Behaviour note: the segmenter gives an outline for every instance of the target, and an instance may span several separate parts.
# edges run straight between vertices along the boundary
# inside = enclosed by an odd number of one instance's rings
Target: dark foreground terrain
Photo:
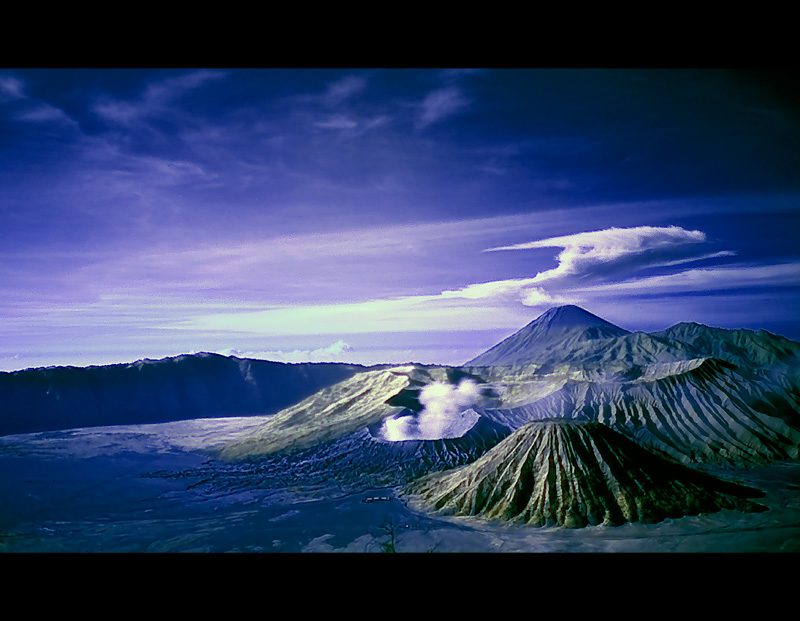
[[[282,487],[271,486],[280,473],[265,474],[256,464],[233,464],[210,459],[203,449],[208,437],[226,433],[233,437],[262,422],[256,417],[37,433],[0,438],[0,550],[10,552],[606,552],[800,552],[800,464],[782,463],[764,467],[726,470],[723,476],[767,491],[758,502],[769,509],[758,514],[729,511],[672,519],[655,524],[629,523],[619,526],[593,526],[577,529],[513,525],[462,517],[442,517],[414,507],[399,487],[361,489],[317,482],[305,487],[301,481]]]

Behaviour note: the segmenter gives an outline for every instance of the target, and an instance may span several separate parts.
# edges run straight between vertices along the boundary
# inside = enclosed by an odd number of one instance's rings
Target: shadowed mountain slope
[[[52,367],[0,373],[0,435],[95,426],[165,422],[198,418],[273,414],[328,386],[367,370],[361,365],[333,363],[290,364],[201,353],[157,360],[145,360],[134,363],[81,368],[73,367]]]

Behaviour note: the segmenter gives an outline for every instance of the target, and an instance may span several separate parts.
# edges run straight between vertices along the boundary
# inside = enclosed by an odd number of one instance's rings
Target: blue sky
[[[781,72],[717,70],[433,69],[8,69],[0,72],[0,370],[64,364],[102,364],[204,351],[285,361],[415,362],[457,364],[470,359],[555,305],[571,302],[631,330],[659,330],[684,320],[719,326],[762,328],[800,341],[800,114],[794,76]]]

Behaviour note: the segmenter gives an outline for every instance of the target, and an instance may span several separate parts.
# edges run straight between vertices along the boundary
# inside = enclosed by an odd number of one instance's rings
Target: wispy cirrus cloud
[[[315,126],[328,129],[350,130],[358,127],[358,122],[352,118],[341,114],[328,117],[324,120],[314,122]]]
[[[329,82],[323,86],[322,90],[318,90],[295,93],[281,99],[282,107],[294,110],[298,108],[313,108],[330,110],[341,108],[353,100],[355,96],[366,91],[369,85],[369,80],[363,76],[350,74]]]
[[[23,82],[14,76],[4,75],[0,75],[0,102],[16,100],[25,98],[24,87]]]
[[[73,119],[62,109],[42,99],[29,95],[25,83],[16,77],[7,75],[0,75],[0,104],[10,104],[13,108],[12,116],[16,120],[37,123],[45,123],[56,122],[77,127],[77,122]]]
[[[197,314],[170,327],[179,330],[198,331],[202,333],[247,333],[255,335],[280,336],[329,335],[339,334],[445,332],[482,329],[490,322],[493,327],[512,327],[519,324],[522,314],[492,300],[471,301],[446,299],[439,295],[419,296],[367,300],[363,302],[314,305],[296,305],[245,312],[227,312]]]
[[[796,286],[800,281],[800,262],[764,265],[735,265],[729,266],[691,269],[675,273],[627,279],[619,282],[575,288],[575,293],[601,293],[607,295],[617,295],[627,292],[632,295],[701,292],[762,287]]]
[[[173,113],[172,105],[179,97],[208,83],[226,77],[227,72],[215,70],[201,70],[177,76],[155,81],[149,84],[138,98],[125,100],[105,97],[95,103],[93,109],[96,114],[107,121],[125,126],[129,126],[140,122],[148,117],[158,114]]]
[[[364,117],[352,115],[340,114],[334,114],[314,122],[314,126],[324,129],[337,130],[346,135],[352,136],[359,135],[367,131],[383,126],[389,121],[389,117],[385,115],[380,115],[373,117]]]
[[[470,101],[462,89],[456,86],[447,86],[431,92],[425,97],[420,106],[419,127],[425,127],[437,123],[457,114],[469,106]]]
[[[53,122],[66,123],[77,127],[77,123],[71,118],[61,109],[45,103],[42,103],[18,114],[16,118],[26,121],[35,122]]]
[[[350,98],[356,94],[364,91],[367,86],[367,81],[364,77],[358,76],[350,75],[344,77],[329,84],[324,95],[324,100],[327,105],[335,106]]]
[[[359,95],[367,91],[370,83],[368,77],[357,75],[347,75],[327,84],[322,92],[303,93],[290,96],[284,99],[281,108],[292,120],[291,124],[300,131],[294,137],[302,139],[304,128],[311,127],[330,131],[334,135],[346,138],[351,138],[385,125],[393,118],[384,106],[376,108],[365,102],[357,100]]]
[[[389,227],[366,227],[312,234],[264,234],[258,239],[214,235],[202,242],[178,228],[165,228],[144,247],[115,245],[102,249],[54,253],[54,248],[23,253],[0,252],[0,260],[8,266],[0,283],[0,290],[7,298],[12,293],[30,312],[41,307],[51,292],[62,291],[50,302],[73,305],[80,301],[93,301],[117,294],[120,305],[127,296],[133,304],[139,296],[149,296],[153,309],[168,301],[185,303],[184,317],[197,312],[190,307],[204,300],[224,300],[247,311],[254,301],[261,301],[261,309],[268,305],[309,304],[325,299],[338,302],[357,301],[391,295],[397,286],[402,291],[431,291],[436,278],[448,272],[456,278],[464,267],[457,257],[464,252],[476,252],[483,239],[503,239],[510,231],[547,226],[547,218],[500,216],[483,219],[406,224]],[[166,162],[142,161],[141,166],[156,167],[149,176],[152,186],[157,188],[184,178],[202,178],[191,166],[176,171]],[[95,192],[105,191],[114,197],[124,189],[141,194],[140,203],[152,203],[162,212],[174,207],[123,180],[113,182],[110,190],[103,190],[99,179],[90,183]],[[140,219],[149,217],[146,208],[113,216],[130,228]],[[38,281],[36,297],[24,292],[32,283]],[[431,258],[445,252],[446,260],[437,257],[435,269],[431,269]],[[52,264],[46,277],[42,265]]]

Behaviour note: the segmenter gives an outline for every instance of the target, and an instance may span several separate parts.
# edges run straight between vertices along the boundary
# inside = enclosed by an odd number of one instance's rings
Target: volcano
[[[532,421],[553,418],[601,422],[661,455],[688,464],[742,465],[799,460],[800,451],[800,344],[765,331],[729,330],[687,322],[657,333],[628,332],[574,306],[554,308],[469,363],[467,369],[483,378],[497,398],[480,413],[514,430]]]
[[[608,341],[630,333],[628,331],[602,319],[577,306],[569,305],[551,309],[514,334],[467,363],[463,366],[508,366],[522,363],[543,362],[561,362],[565,360],[563,354],[568,351],[571,357],[575,355],[586,355]]]
[[[725,481],[658,457],[602,424],[589,422],[572,422],[561,419],[536,422],[522,427],[472,464],[450,471],[431,474],[409,485],[408,493],[430,509],[447,514],[471,516],[523,523],[528,525],[580,527],[605,523],[617,525],[627,522],[653,522],[728,509],[758,511],[764,508],[745,499],[762,495],[758,490]]]

